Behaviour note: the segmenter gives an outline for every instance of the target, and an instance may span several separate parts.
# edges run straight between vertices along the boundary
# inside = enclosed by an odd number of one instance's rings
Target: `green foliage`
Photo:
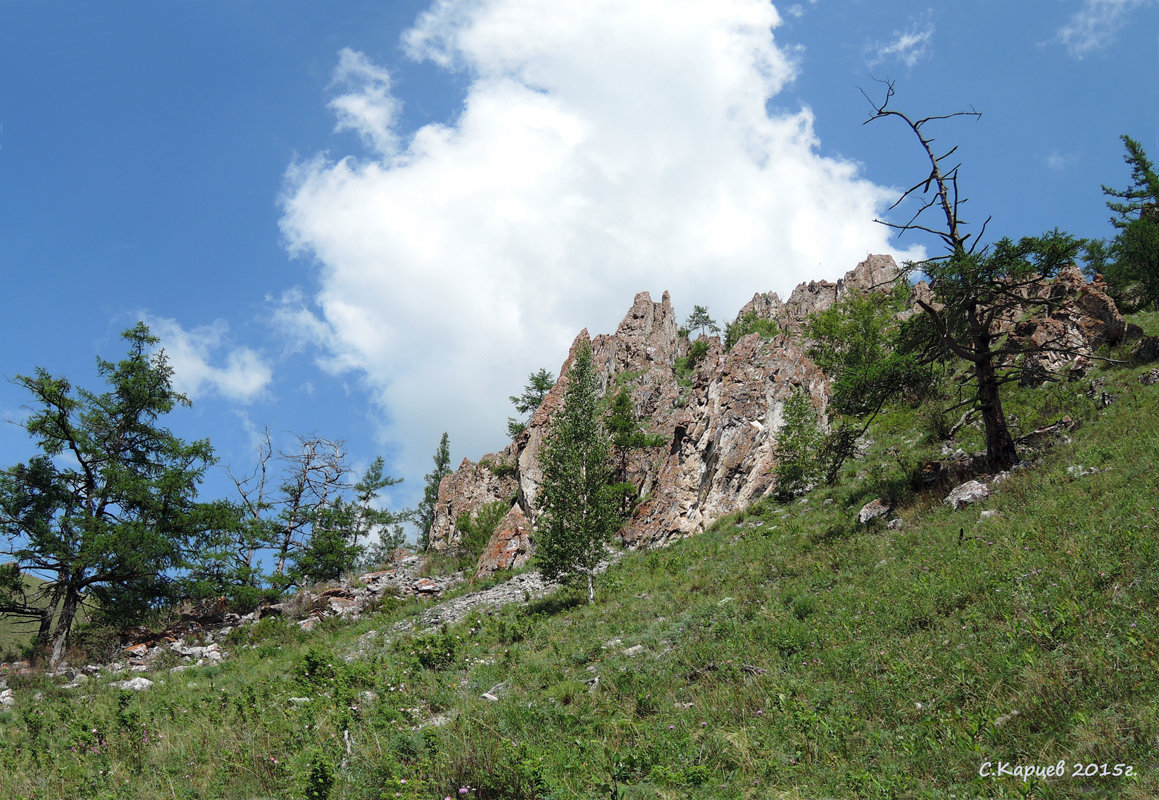
[[[289,574],[298,585],[337,580],[353,568],[363,550],[361,542],[373,532],[380,534],[379,547],[387,553],[402,545],[403,535],[399,525],[406,515],[376,508],[379,490],[402,482],[384,474],[384,460],[377,456],[353,487],[353,499],[346,499],[340,496],[314,510],[311,522],[311,534],[305,545],[294,555]]]
[[[511,508],[511,504],[501,500],[486,504],[475,510],[473,514],[461,514],[456,521],[455,528],[461,533],[456,553],[458,569],[474,568],[499,524]]]
[[[439,487],[443,478],[451,472],[448,434],[444,432],[441,437],[438,447],[433,458],[435,468],[425,476],[423,498],[417,508],[415,515],[415,522],[418,528],[418,549],[425,551],[429,545],[429,535],[434,519]]]
[[[762,338],[773,338],[778,335],[780,331],[775,321],[759,317],[756,312],[750,310],[725,326],[725,340],[724,345],[726,350],[730,350],[741,338],[752,333],[757,333]]]
[[[121,335],[130,344],[127,357],[116,364],[98,358],[98,372],[109,388],[104,394],[73,388],[69,381],[38,368],[33,376],[17,376],[16,381],[30,393],[35,409],[23,425],[42,453],[0,473],[0,535],[8,541],[4,553],[20,566],[50,577],[47,583],[52,606],[61,608],[52,635],[53,661],[60,659],[83,595],[99,603],[105,613],[128,625],[172,594],[168,571],[181,566],[185,545],[197,534],[196,490],[206,468],[213,462],[213,452],[207,440],[185,443],[159,424],[163,415],[190,401],[172,388],[172,370],[156,338],[142,322]]]
[[[920,392],[930,381],[930,371],[918,355],[899,348],[900,328],[895,315],[905,307],[908,287],[898,285],[889,294],[852,292],[823,311],[811,315],[805,327],[811,343],[809,355],[830,378],[830,412],[837,417],[818,457],[827,482],[834,482],[843,462],[851,456],[856,442],[887,402],[907,392]]]
[[[513,461],[507,461],[503,459],[495,460],[485,457],[480,460],[479,465],[488,470],[497,477],[502,478],[514,477],[518,472],[518,465]]]
[[[329,800],[336,778],[334,769],[328,758],[322,754],[316,754],[310,760],[304,772],[302,788],[302,797],[306,800]]]
[[[895,353],[898,329],[896,314],[904,309],[909,287],[899,286],[888,294],[852,292],[826,309],[810,316],[806,324],[807,337],[812,341],[809,351],[810,358],[831,378],[832,405],[841,413],[859,416],[870,412],[907,385],[905,379],[912,370],[913,357]]]
[[[627,480],[628,459],[632,450],[663,446],[667,441],[666,437],[656,434],[648,434],[644,429],[644,424],[636,415],[627,389],[622,389],[616,394],[604,423],[618,458],[611,492],[620,498],[619,503],[621,517],[629,516],[634,506],[637,495],[637,487]]]
[[[660,446],[668,442],[664,436],[647,434],[645,430],[645,422],[635,414],[630,395],[625,389],[621,389],[614,398],[605,422],[605,426],[611,438],[612,445],[620,451]]]
[[[1131,184],[1127,189],[1118,190],[1103,186],[1103,193],[1118,200],[1109,200],[1107,205],[1115,214],[1111,221],[1119,231],[1107,249],[1096,248],[1094,258],[1088,251],[1088,261],[1095,262],[1091,270],[1104,272],[1110,293],[1125,311],[1149,309],[1159,310],[1159,176],[1139,143],[1125,134],[1122,138],[1127,151],[1125,159],[1132,169]]]
[[[451,668],[455,663],[458,656],[459,642],[456,636],[443,629],[436,633],[421,635],[409,641],[404,641],[402,645],[408,654],[413,654],[414,659],[421,668],[436,671],[441,671]]]
[[[507,424],[508,434],[511,439],[517,438],[523,431],[533,415],[555,384],[555,379],[552,373],[544,367],[529,374],[528,381],[520,395],[514,395],[509,397],[517,412],[523,416],[522,420],[515,418],[508,418]]]
[[[688,385],[692,374],[707,355],[710,349],[708,341],[702,338],[692,343],[686,356],[677,357],[675,364],[675,370],[678,381],[683,385]]]
[[[787,501],[811,488],[823,476],[822,451],[825,435],[821,429],[816,411],[808,394],[798,387],[786,399],[783,410],[783,424],[778,433],[775,454],[777,461],[775,469],[777,499]]]
[[[718,333],[720,330],[719,326],[711,317],[706,306],[695,305],[693,310],[687,319],[684,327],[689,331],[700,331],[701,335]]]
[[[599,418],[596,379],[590,346],[582,346],[571,366],[562,408],[553,415],[541,459],[544,477],[540,489],[541,513],[537,523],[537,561],[542,572],[549,578],[587,576],[589,600],[593,597],[593,571],[603,557],[604,547],[620,524],[616,498],[612,490],[611,443]]]

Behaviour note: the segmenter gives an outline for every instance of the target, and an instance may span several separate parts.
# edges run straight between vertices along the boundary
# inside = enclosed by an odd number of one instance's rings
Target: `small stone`
[[[142,691],[151,687],[155,684],[152,680],[142,677],[136,677],[125,681],[115,682],[111,684],[121,689],[132,691]]]
[[[999,517],[1002,516],[998,510],[985,510],[980,513],[980,519],[983,520]]]
[[[906,523],[903,519],[899,517],[888,521],[885,527],[889,530],[899,530],[905,527]]]
[[[489,691],[482,694],[482,698],[492,702],[497,702],[507,690],[508,685],[505,681],[492,687]]]
[[[639,644],[628,648],[622,651],[622,654],[626,656],[633,657],[640,654],[644,652],[645,649],[643,645]]]

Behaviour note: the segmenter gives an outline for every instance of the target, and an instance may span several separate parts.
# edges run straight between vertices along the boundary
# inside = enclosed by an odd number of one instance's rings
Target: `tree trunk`
[[[991,359],[981,359],[975,362],[975,375],[978,385],[978,405],[985,427],[988,469],[992,472],[998,472],[1009,469],[1017,462],[1017,453],[1015,443],[1009,431],[1002,407],[998,379],[995,367]]]
[[[593,575],[590,570],[587,574],[588,594],[588,603],[591,604],[594,600],[594,582]]]
[[[55,668],[62,661],[79,604],[80,598],[79,591],[69,587],[65,590],[63,605],[51,642],[52,646],[50,664]]]
[[[42,645],[48,643],[52,623],[55,618],[57,609],[63,593],[63,585],[57,584],[53,591],[51,598],[47,606],[41,612],[41,619],[37,637],[38,642]]]

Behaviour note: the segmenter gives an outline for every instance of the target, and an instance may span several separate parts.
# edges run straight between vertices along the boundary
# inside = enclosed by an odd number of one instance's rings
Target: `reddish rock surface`
[[[513,445],[500,452],[485,456],[476,464],[464,458],[458,470],[444,477],[440,485],[430,537],[431,546],[437,551],[441,552],[458,544],[461,534],[455,527],[456,520],[463,514],[472,514],[484,505],[501,500],[508,500],[516,495],[518,487],[514,474],[497,474],[496,467],[502,473],[501,465],[514,465]]]
[[[825,377],[807,356],[801,332],[805,319],[853,291],[889,291],[902,273],[890,256],[873,255],[835,282],[817,281],[799,284],[785,302],[774,293],[756,294],[737,316],[751,312],[776,322],[783,334],[769,340],[750,333],[726,352],[718,337],[707,338],[708,352],[688,373],[677,373],[678,362],[688,355],[692,342],[678,334],[678,323],[667,293],[656,303],[647,292],[639,293],[614,334],[591,337],[585,329],[575,339],[557,381],[520,436],[503,451],[474,463],[465,460],[458,471],[443,480],[429,541],[440,552],[458,545],[455,518],[496,500],[514,501],[477,564],[477,574],[523,565],[531,555],[539,485],[543,479],[538,457],[552,416],[563,402],[569,368],[580,345],[590,342],[600,391],[608,395],[627,390],[636,416],[665,444],[628,453],[623,464],[627,480],[637,487],[640,504],[619,533],[629,547],[656,546],[703,530],[721,516],[742,509],[774,489],[775,448],[785,401],[797,387],[805,391],[824,420],[829,388]],[[1051,314],[1029,321],[1007,321],[1015,336],[1037,343],[1053,337],[1092,351],[1104,342],[1117,342],[1126,335],[1126,325],[1099,283],[1089,283],[1073,268],[1035,290],[1050,301]],[[920,297],[932,303],[929,287],[921,283],[911,288],[911,301]],[[1055,371],[1071,361],[1043,356],[1042,369]],[[515,469],[501,475],[481,465],[488,461]]]
[[[500,522],[479,561],[476,570],[477,574],[489,574],[498,570],[518,568],[524,565],[532,555],[531,527],[520,506],[516,504]]]

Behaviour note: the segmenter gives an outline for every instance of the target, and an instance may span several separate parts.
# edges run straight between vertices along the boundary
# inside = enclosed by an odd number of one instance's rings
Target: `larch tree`
[[[529,374],[528,381],[520,395],[509,396],[509,400],[523,419],[509,417],[507,421],[508,434],[513,441],[524,431],[531,418],[555,384],[555,379],[551,371],[545,368],[541,368]]]
[[[1159,309],[1159,175],[1140,144],[1129,136],[1122,137],[1126,150],[1125,162],[1131,167],[1131,185],[1121,190],[1103,186],[1103,193],[1112,199],[1106,203],[1115,216],[1110,221],[1119,230],[1107,252],[1108,259],[1102,267],[1110,290],[1117,301],[1128,310]]]
[[[900,120],[917,139],[931,171],[903,193],[892,209],[912,198],[917,200],[917,211],[904,223],[881,222],[899,233],[920,232],[935,236],[945,246],[943,254],[907,265],[909,274],[919,273],[927,278],[933,297],[915,299],[924,313],[915,317],[909,331],[909,348],[928,363],[957,359],[966,362],[975,392],[970,401],[984,423],[988,467],[992,472],[1008,469],[1018,461],[1017,448],[1002,407],[1001,385],[1022,378],[1017,366],[1031,353],[1078,353],[1065,341],[1047,341],[1033,347],[1008,340],[1002,321],[1048,306],[1054,301],[1049,297],[1036,297],[1031,289],[1074,262],[1083,242],[1056,230],[1041,236],[1001,240],[992,245],[981,245],[985,223],[977,236],[966,232],[961,212],[966,200],[958,190],[959,165],[951,160],[958,147],[939,153],[928,129],[933,123],[959,117],[981,117],[974,111],[915,118],[889,107],[894,95],[894,86],[887,82],[884,101],[875,102],[867,123],[890,118]],[[927,211],[936,221],[926,222]]]
[[[214,455],[207,439],[186,443],[161,425],[163,416],[189,400],[172,387],[173,368],[146,325],[140,323],[122,334],[129,345],[128,355],[117,364],[98,358],[98,374],[109,386],[103,393],[74,388],[70,382],[38,368],[33,376],[18,376],[15,381],[30,393],[35,408],[23,425],[39,448],[41,454],[0,472],[0,535],[7,541],[3,551],[19,571],[43,578],[47,601],[43,629],[53,664],[61,662],[81,604],[91,602],[104,614],[123,624],[169,596],[172,570],[179,567],[197,521],[196,489]]]
[[[444,432],[441,437],[438,447],[433,457],[434,469],[425,476],[424,491],[423,497],[416,510],[415,522],[418,527],[418,548],[425,551],[428,547],[430,531],[434,521],[439,488],[443,478],[450,473],[450,463],[449,440],[448,434]]]

